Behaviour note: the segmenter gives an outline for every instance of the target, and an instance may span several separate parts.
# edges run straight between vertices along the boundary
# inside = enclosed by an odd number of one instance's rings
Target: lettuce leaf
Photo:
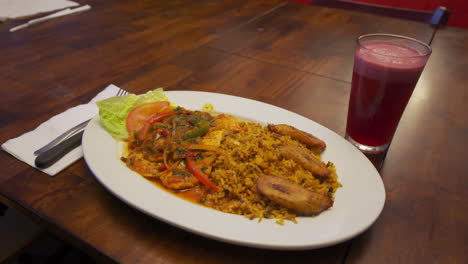
[[[126,126],[126,119],[129,112],[137,106],[145,103],[161,101],[169,101],[162,88],[158,88],[141,95],[130,94],[118,97],[113,97],[96,102],[99,112],[101,122],[109,133],[115,138],[127,138],[129,135]]]

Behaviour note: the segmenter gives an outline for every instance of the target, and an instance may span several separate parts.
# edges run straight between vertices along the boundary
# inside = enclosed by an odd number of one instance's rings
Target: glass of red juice
[[[422,72],[431,53],[431,48],[426,44],[417,40],[403,36],[388,34],[369,34],[358,37],[356,47],[351,91],[348,112],[346,132],[346,139],[365,153],[375,154],[385,152],[388,148],[395,132],[400,119]]]

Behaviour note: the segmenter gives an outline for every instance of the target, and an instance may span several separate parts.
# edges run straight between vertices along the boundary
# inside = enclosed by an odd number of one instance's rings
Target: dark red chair
[[[410,9],[398,8],[387,6],[371,4],[341,0],[313,0],[312,5],[343,9],[374,14],[377,15],[392,17],[416,21],[426,23],[432,26],[434,30],[428,44],[430,45],[439,27],[446,25],[451,15],[451,11],[444,7],[438,7],[432,12],[423,11]]]

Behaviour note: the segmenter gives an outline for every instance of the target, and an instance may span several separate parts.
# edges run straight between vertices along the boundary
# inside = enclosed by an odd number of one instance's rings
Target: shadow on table
[[[44,234],[44,235],[27,248],[21,253],[14,258],[8,260],[3,264],[91,264],[95,263],[93,259],[78,249],[56,238],[50,234]]]
[[[375,154],[371,153],[367,153],[363,152],[363,153],[372,163],[379,173],[382,170],[385,160],[388,150],[387,151]]]

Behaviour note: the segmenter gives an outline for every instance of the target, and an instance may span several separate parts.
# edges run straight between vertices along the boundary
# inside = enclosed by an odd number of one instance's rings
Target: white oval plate
[[[206,103],[212,103],[217,111],[230,114],[264,124],[269,123],[285,123],[309,132],[324,140],[327,144],[327,148],[322,157],[324,161],[332,161],[336,166],[339,179],[343,186],[337,190],[333,207],[316,217],[297,217],[298,224],[286,221],[284,226],[276,224],[275,220],[250,220],[242,216],[229,214],[204,207],[181,199],[157,187],[126,167],[124,163],[119,160],[120,144],[107,133],[101,124],[98,116],[92,119],[85,131],[82,144],[85,159],[89,167],[101,183],[117,197],[141,211],[167,223],[200,235],[225,242],[252,247],[285,250],[309,249],[324,247],[339,243],[354,237],[364,231],[372,225],[382,211],[385,201],[385,190],[380,176],[369,160],[353,146],[340,136],[328,129],[298,114],[264,103],[244,98],[214,93],[186,91],[167,91],[167,96],[174,102],[187,109],[198,110]]]

